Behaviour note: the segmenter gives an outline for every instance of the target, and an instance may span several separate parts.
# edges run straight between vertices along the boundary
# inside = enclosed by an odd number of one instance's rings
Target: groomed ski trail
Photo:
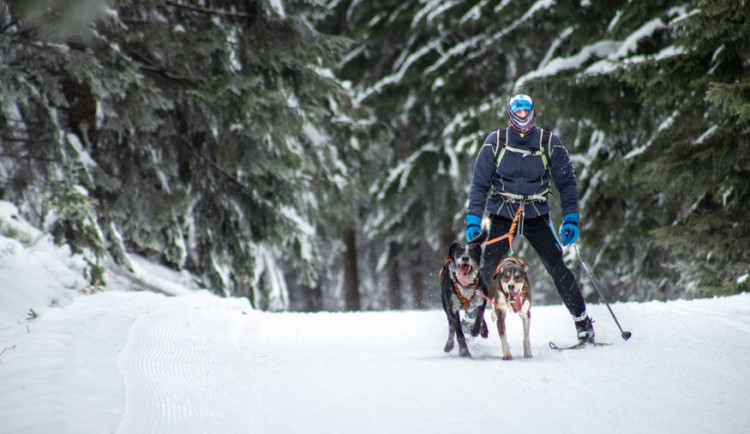
[[[64,308],[51,308],[26,325],[0,331],[2,347],[14,347],[0,357],[0,432],[116,433],[352,433],[472,432],[641,433],[742,433],[750,422],[747,406],[750,387],[750,293],[723,299],[613,305],[622,324],[634,333],[626,343],[603,305],[589,304],[598,338],[613,345],[582,351],[554,351],[547,343],[575,341],[573,322],[562,306],[541,306],[532,308],[531,336],[533,359],[522,358],[521,322],[511,315],[507,323],[513,361],[503,361],[498,334],[487,313],[490,339],[475,338],[469,345],[471,360],[441,351],[447,337],[447,322],[442,311],[345,313],[270,313],[251,310],[246,300],[220,298],[204,293],[168,297],[149,293],[111,291],[78,298]]]

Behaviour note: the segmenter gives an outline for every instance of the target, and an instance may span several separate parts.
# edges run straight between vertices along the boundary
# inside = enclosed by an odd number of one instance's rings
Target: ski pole
[[[573,246],[577,254],[577,256],[584,269],[587,273],[590,278],[592,283],[598,294],[607,307],[610,313],[618,327],[621,332],[622,338],[627,341],[633,334],[629,331],[624,331],[621,326],[610,305],[600,290],[596,281],[589,267],[583,259],[577,246],[574,243]]]

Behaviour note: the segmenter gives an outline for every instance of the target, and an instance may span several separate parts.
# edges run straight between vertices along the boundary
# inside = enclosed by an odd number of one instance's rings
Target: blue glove
[[[467,241],[471,241],[477,237],[481,232],[481,217],[475,216],[476,215],[467,214],[466,219],[466,230],[465,234]]]
[[[567,246],[573,244],[578,240],[579,236],[579,213],[568,213],[563,217],[563,221],[562,225],[560,229],[560,234],[563,246]]]

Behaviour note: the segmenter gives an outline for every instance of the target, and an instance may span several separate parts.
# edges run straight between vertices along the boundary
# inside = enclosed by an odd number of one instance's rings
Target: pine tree
[[[79,88],[76,76],[84,68],[97,69],[98,63],[83,52],[84,45],[96,37],[91,26],[106,11],[106,5],[96,0],[74,2],[65,6],[39,0],[30,2],[10,1],[0,5],[0,71],[0,150],[0,197],[16,201],[27,217],[52,233],[57,242],[69,244],[75,253],[82,253],[90,268],[87,273],[93,283],[104,282],[103,263],[106,256],[106,241],[97,220],[98,201],[90,194],[95,189],[92,172],[96,168],[80,139],[93,133],[97,121],[91,93]]]
[[[117,3],[115,11],[101,1],[101,14],[89,20],[82,35],[65,32],[44,32],[48,22],[30,18],[37,10],[5,9],[3,58],[8,60],[2,76],[5,135],[23,145],[39,139],[38,149],[14,147],[14,160],[4,160],[5,174],[11,179],[26,175],[40,187],[34,191],[22,184],[17,190],[5,189],[2,196],[31,205],[39,196],[48,207],[38,220],[53,216],[62,204],[50,202],[54,193],[42,175],[64,185],[81,186],[89,193],[87,209],[97,211],[94,219],[102,239],[86,241],[90,246],[104,240],[108,253],[127,266],[124,252],[136,253],[161,264],[195,272],[206,287],[224,294],[248,295],[258,308],[283,309],[289,305],[284,272],[310,288],[317,285],[336,251],[328,248],[332,234],[317,232],[337,219],[348,200],[347,161],[357,157],[346,152],[354,122],[347,92],[328,70],[340,43],[317,32],[307,21],[307,3],[284,9],[280,2],[237,2],[217,0],[199,4],[177,1],[134,0]],[[54,224],[63,228],[83,228],[81,218],[92,219],[89,213],[66,213]],[[18,157],[54,155],[55,161],[38,160],[29,174],[18,161]],[[68,237],[67,241],[79,246],[81,241]],[[34,136],[23,134],[33,125]]]
[[[750,116],[750,7],[739,0],[732,2],[701,0],[680,20],[673,23],[676,36],[674,56],[660,59],[623,78],[639,87],[643,101],[654,106],[655,115],[669,125],[652,132],[651,145],[632,162],[633,178],[642,193],[654,195],[668,205],[660,214],[663,222],[651,233],[669,252],[691,296],[726,294],[748,289],[746,282],[743,287],[741,277],[748,273],[747,265],[750,261],[746,246],[750,243],[750,225],[746,216],[750,210],[750,164],[750,143],[747,138]]]

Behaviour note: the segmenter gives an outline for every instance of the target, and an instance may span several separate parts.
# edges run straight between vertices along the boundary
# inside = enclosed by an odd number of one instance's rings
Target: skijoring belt
[[[505,202],[515,203],[517,202],[521,203],[532,202],[546,202],[549,189],[541,193],[530,195],[522,195],[504,192],[494,191],[491,193],[494,195],[500,195]]]

